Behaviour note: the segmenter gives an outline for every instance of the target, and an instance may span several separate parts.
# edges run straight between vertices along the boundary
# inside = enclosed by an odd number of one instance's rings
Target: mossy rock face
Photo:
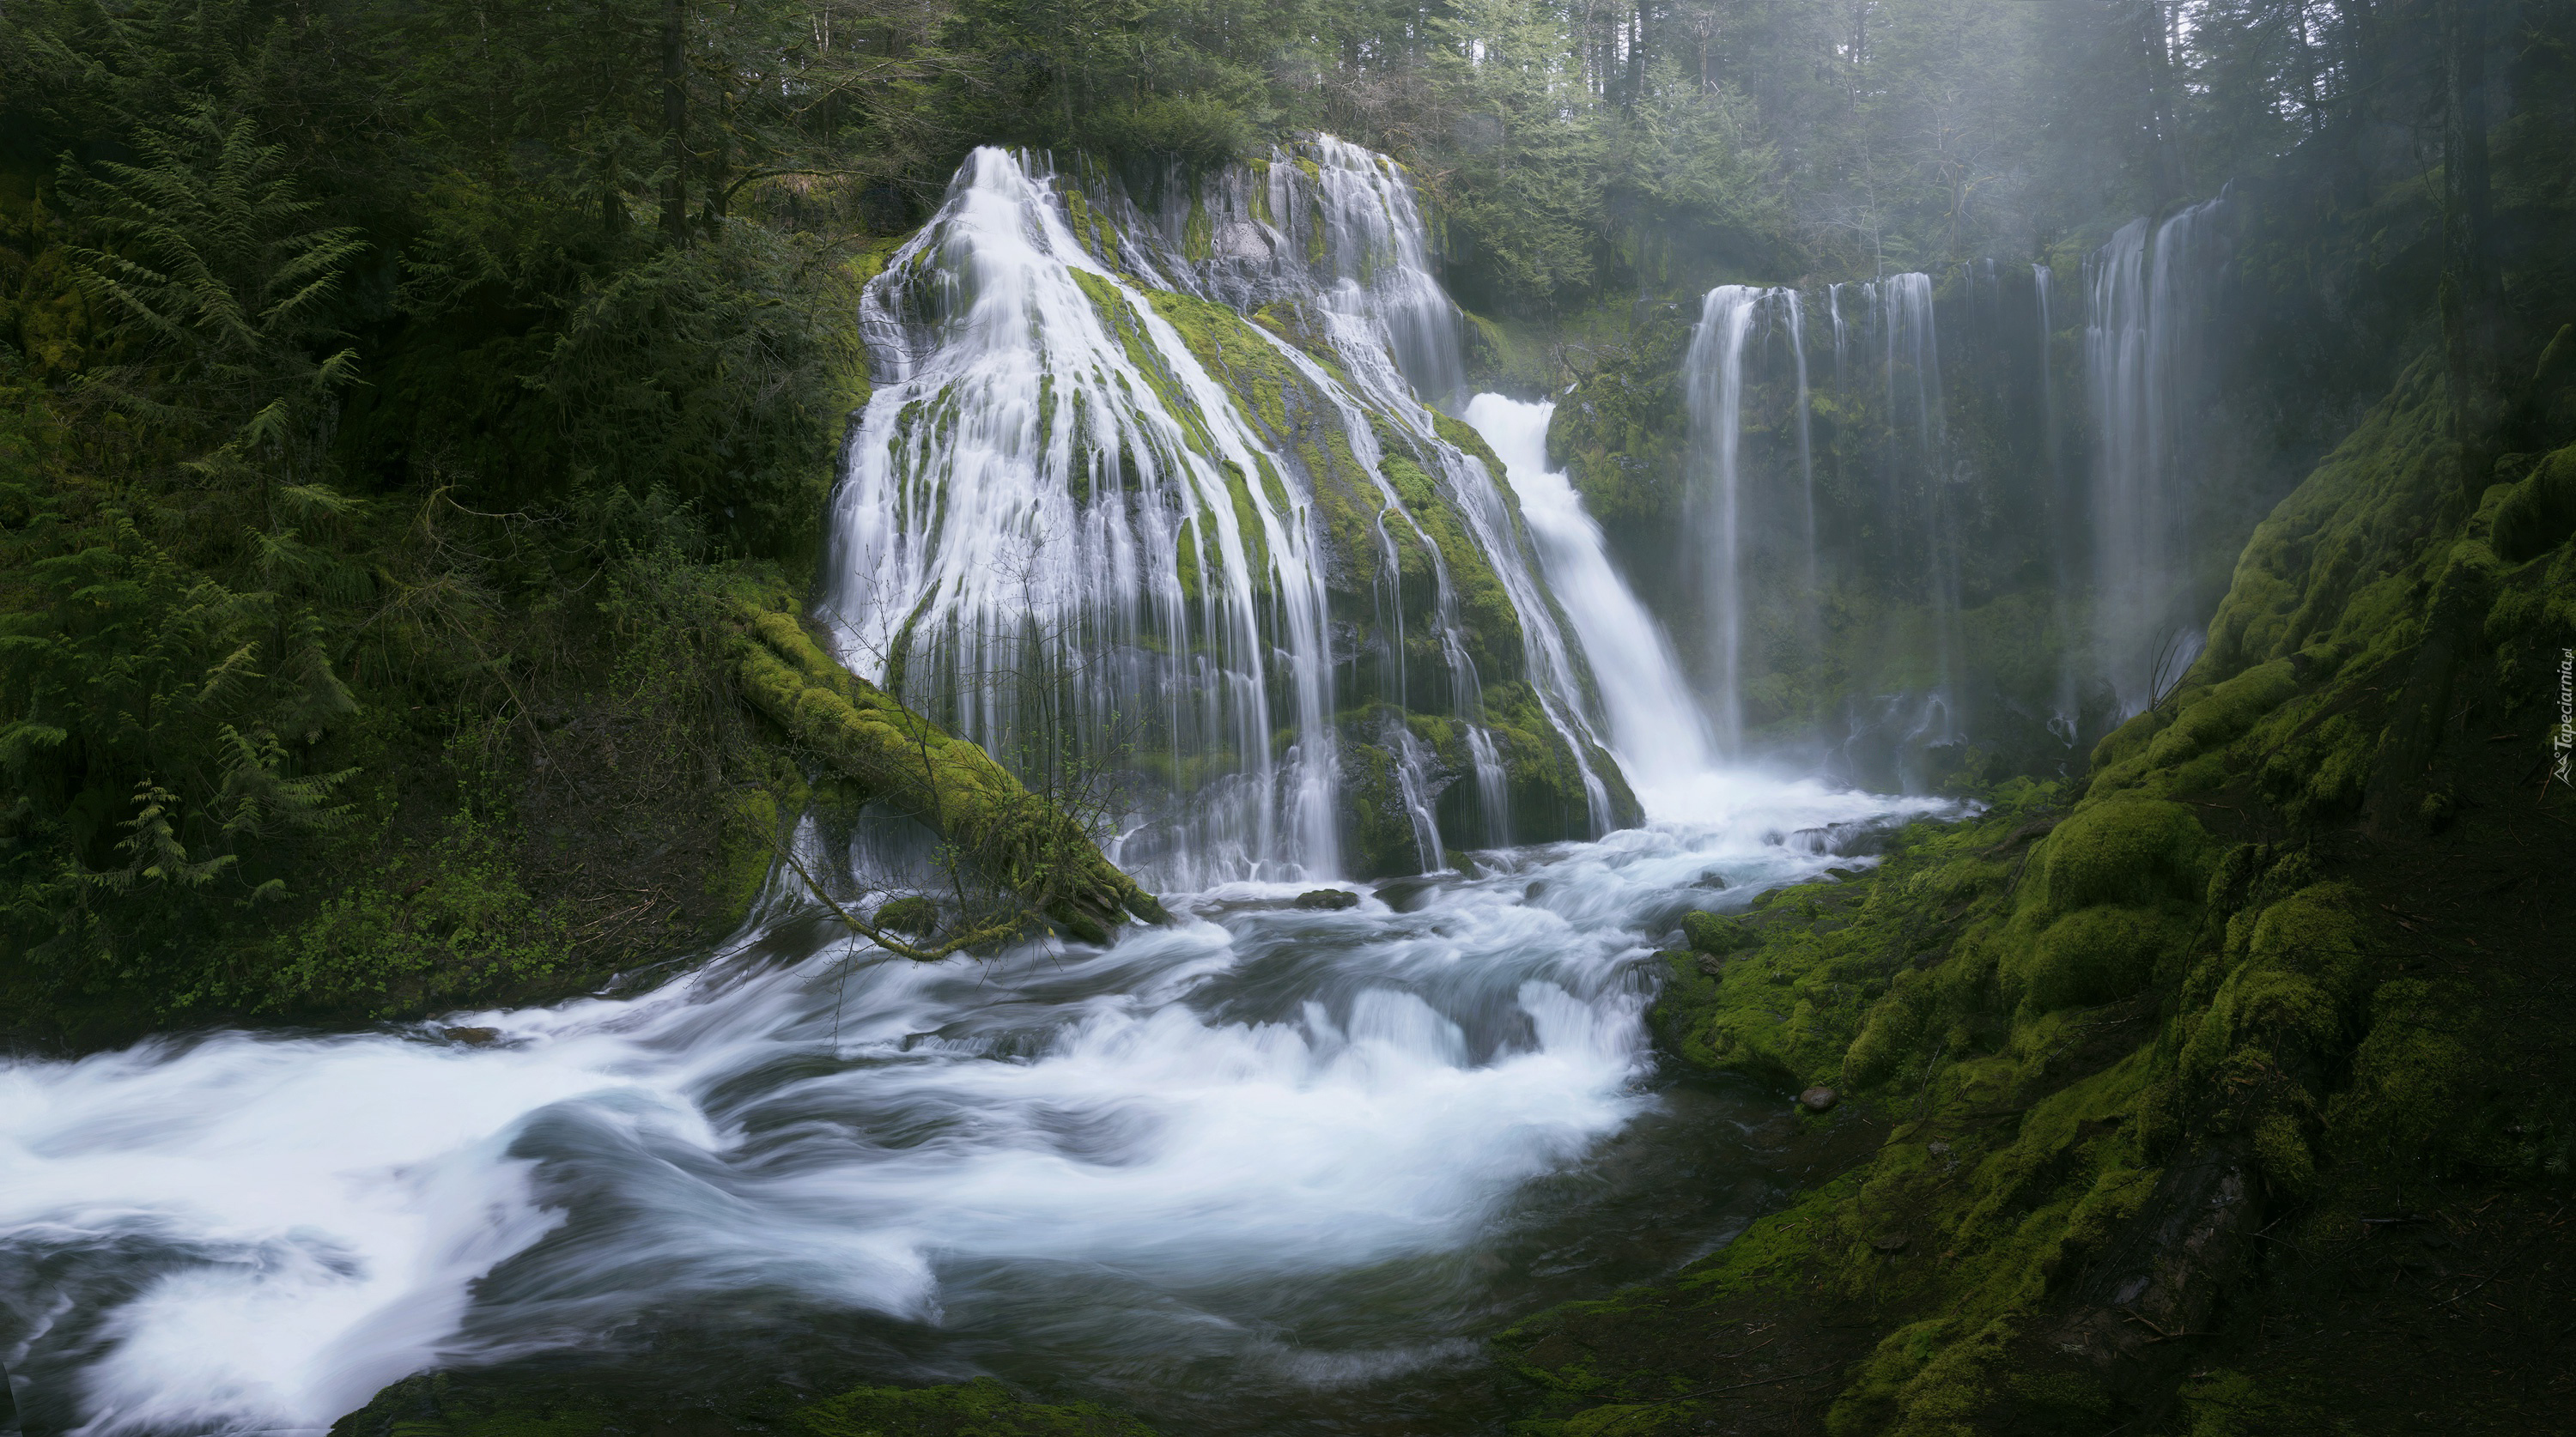
[[[2206,691],[2147,743],[2144,756],[2150,765],[2176,765],[2233,741],[2298,691],[2297,667],[2289,657],[2256,666]]]
[[[2576,528],[2576,445],[2548,454],[2525,477],[2512,486],[2493,514],[2493,547],[2499,558],[2509,563],[2521,563],[2537,557],[2562,544]]]
[[[2560,1136],[2572,1101],[2565,986],[2530,957],[2557,941],[2569,908],[2526,855],[2565,847],[2541,736],[2555,720],[2557,655],[2576,638],[2576,564],[2533,459],[2471,505],[2460,494],[2437,367],[2420,364],[2257,532],[2199,662],[2168,701],[2104,737],[2087,776],[2023,810],[2004,795],[1978,819],[1906,829],[1878,867],[1848,885],[1781,889],[1736,921],[1755,941],[1719,966],[1672,954],[1653,1026],[1675,1059],[1798,1082],[1840,1076],[1839,1121],[1877,1116],[1890,1125],[1879,1153],[1674,1279],[1532,1320],[1515,1331],[1581,1331],[1581,1365],[1552,1361],[1574,1344],[1500,1342],[1500,1362],[1530,1383],[1531,1430],[1692,1430],[1729,1421],[1727,1403],[1692,1396],[1763,1378],[1757,1369],[1668,1379],[1724,1334],[1807,1312],[1873,1335],[1866,1347],[1808,1358],[1836,1386],[1826,1430],[1854,1435],[2070,1431],[2179,1419],[2208,1434],[2277,1430],[2295,1407],[2233,1364],[2286,1359],[2228,1326],[2229,1295],[2291,1268],[2307,1275],[2262,1291],[2263,1311],[2308,1312],[2394,1194],[2466,1193],[2453,1217],[2561,1178],[2576,1146]],[[2513,1265],[2503,1244],[2426,1299],[2437,1325],[2456,1321],[2446,1297]]]
[[[1345,743],[1340,754],[1342,773],[1343,859],[1351,876],[1364,879],[1414,873],[1422,867],[1418,833],[1404,796],[1395,755],[1387,746],[1376,743]]]

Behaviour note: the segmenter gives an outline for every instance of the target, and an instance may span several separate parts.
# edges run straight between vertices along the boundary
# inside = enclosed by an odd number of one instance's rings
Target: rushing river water
[[[936,1381],[989,1371],[1038,1389],[1117,1401],[1186,1431],[1369,1431],[1367,1413],[1425,1403],[1495,1325],[1538,1305],[1651,1273],[1716,1245],[1777,1195],[1795,1158],[1784,1102],[1750,1088],[1659,1085],[1643,1032],[1648,953],[1686,906],[1728,906],[1837,862],[1812,831],[1924,806],[1749,779],[1708,786],[1704,820],[1478,860],[1477,873],[1389,883],[1347,911],[1297,910],[1283,887],[1229,886],[1178,900],[1179,922],[1113,944],[927,966],[859,956],[808,917],[788,916],[657,991],[352,1035],[215,1032],[67,1062],[15,1061],[0,1072],[0,1344],[35,1430],[165,1434],[318,1428],[410,1370],[559,1353],[655,1353],[655,1365]],[[495,1029],[498,1042],[459,1042],[449,1028]]]

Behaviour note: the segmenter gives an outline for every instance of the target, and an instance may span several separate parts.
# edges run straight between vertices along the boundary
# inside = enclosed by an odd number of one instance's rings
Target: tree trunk
[[[2462,482],[2472,493],[2483,487],[2488,468],[2487,442],[2492,427],[2501,297],[2491,249],[2491,204],[2486,127],[2485,64],[2485,0],[2441,0],[2440,21],[2445,64],[2444,147],[2444,271],[2439,297],[2445,335],[2455,435],[2461,444]]]
[[[2147,68],[2147,80],[2154,151],[2155,206],[2159,211],[2180,199],[2188,191],[2188,179],[2180,148],[2178,113],[2175,103],[2175,38],[2171,32],[2172,6],[2151,1],[2142,6],[2141,41]]]
[[[664,0],[661,65],[663,84],[663,120],[666,170],[662,191],[661,229],[674,243],[683,239],[686,219],[686,198],[684,181],[686,104],[684,77],[684,0]]]

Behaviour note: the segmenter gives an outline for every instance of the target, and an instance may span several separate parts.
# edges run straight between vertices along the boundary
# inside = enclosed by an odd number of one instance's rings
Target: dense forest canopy
[[[1544,329],[1721,281],[1848,280],[1992,257],[2072,261],[2124,220],[2239,185],[2266,187],[2304,227],[2260,257],[2276,271],[2313,268],[2339,313],[2370,313],[2369,273],[2446,284],[2455,370],[2468,375],[2501,343],[2500,245],[2540,282],[2567,263],[2525,225],[2555,202],[2489,203],[2488,149],[2546,152],[2567,108],[2565,0],[1836,0],[1439,0],[736,0],[493,5],[454,0],[17,0],[0,23],[0,353],[8,418],[0,459],[5,916],[15,989],[40,1006],[140,986],[164,1009],[410,1001],[551,968],[600,939],[543,897],[522,790],[548,722],[592,735],[625,813],[646,814],[649,752],[718,815],[770,772],[694,681],[724,668],[698,621],[719,563],[763,563],[792,590],[813,554],[835,446],[867,383],[852,319],[857,289],[983,143],[1080,151],[1145,185],[1323,129],[1397,155],[1433,204],[1453,290],[1470,309]],[[662,895],[617,952],[720,910]],[[2367,369],[2332,405],[2386,381],[2389,361],[2321,340],[2322,363]],[[400,858],[433,876],[397,903],[364,876]],[[2541,194],[2549,167],[2525,163],[2496,184]],[[2392,238],[2437,214],[2444,248]]]

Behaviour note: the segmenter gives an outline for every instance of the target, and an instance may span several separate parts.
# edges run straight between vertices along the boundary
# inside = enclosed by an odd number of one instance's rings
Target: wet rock
[[[1318,889],[1304,892],[1294,900],[1294,906],[1299,909],[1320,910],[1342,910],[1356,907],[1360,902],[1359,895],[1351,891],[1339,889]]]
[[[1700,875],[1693,883],[1694,887],[1712,890],[1725,890],[1730,885],[1720,871],[1712,869]]]
[[[1910,1239],[1901,1235],[1888,1235],[1870,1240],[1870,1246],[1879,1253],[1892,1254],[1903,1250],[1908,1246]]]
[[[1714,979],[1723,975],[1725,959],[1711,955],[1698,955],[1695,959],[1695,966],[1699,972]]]
[[[1824,870],[1827,876],[1839,882],[1849,882],[1857,880],[1861,875],[1857,870],[1836,866]]]
[[[450,1041],[477,1047],[494,1045],[500,1041],[502,1035],[497,1029],[486,1027],[450,1027],[442,1030],[442,1036]]]
[[[1739,923],[1707,912],[1693,911],[1682,915],[1681,928],[1687,941],[1694,950],[1717,958],[1754,946],[1758,940]]]
[[[1797,1100],[1800,1106],[1811,1112],[1822,1113],[1833,1109],[1839,1103],[1839,1094],[1831,1087],[1817,1086],[1806,1090],[1800,1094]]]

